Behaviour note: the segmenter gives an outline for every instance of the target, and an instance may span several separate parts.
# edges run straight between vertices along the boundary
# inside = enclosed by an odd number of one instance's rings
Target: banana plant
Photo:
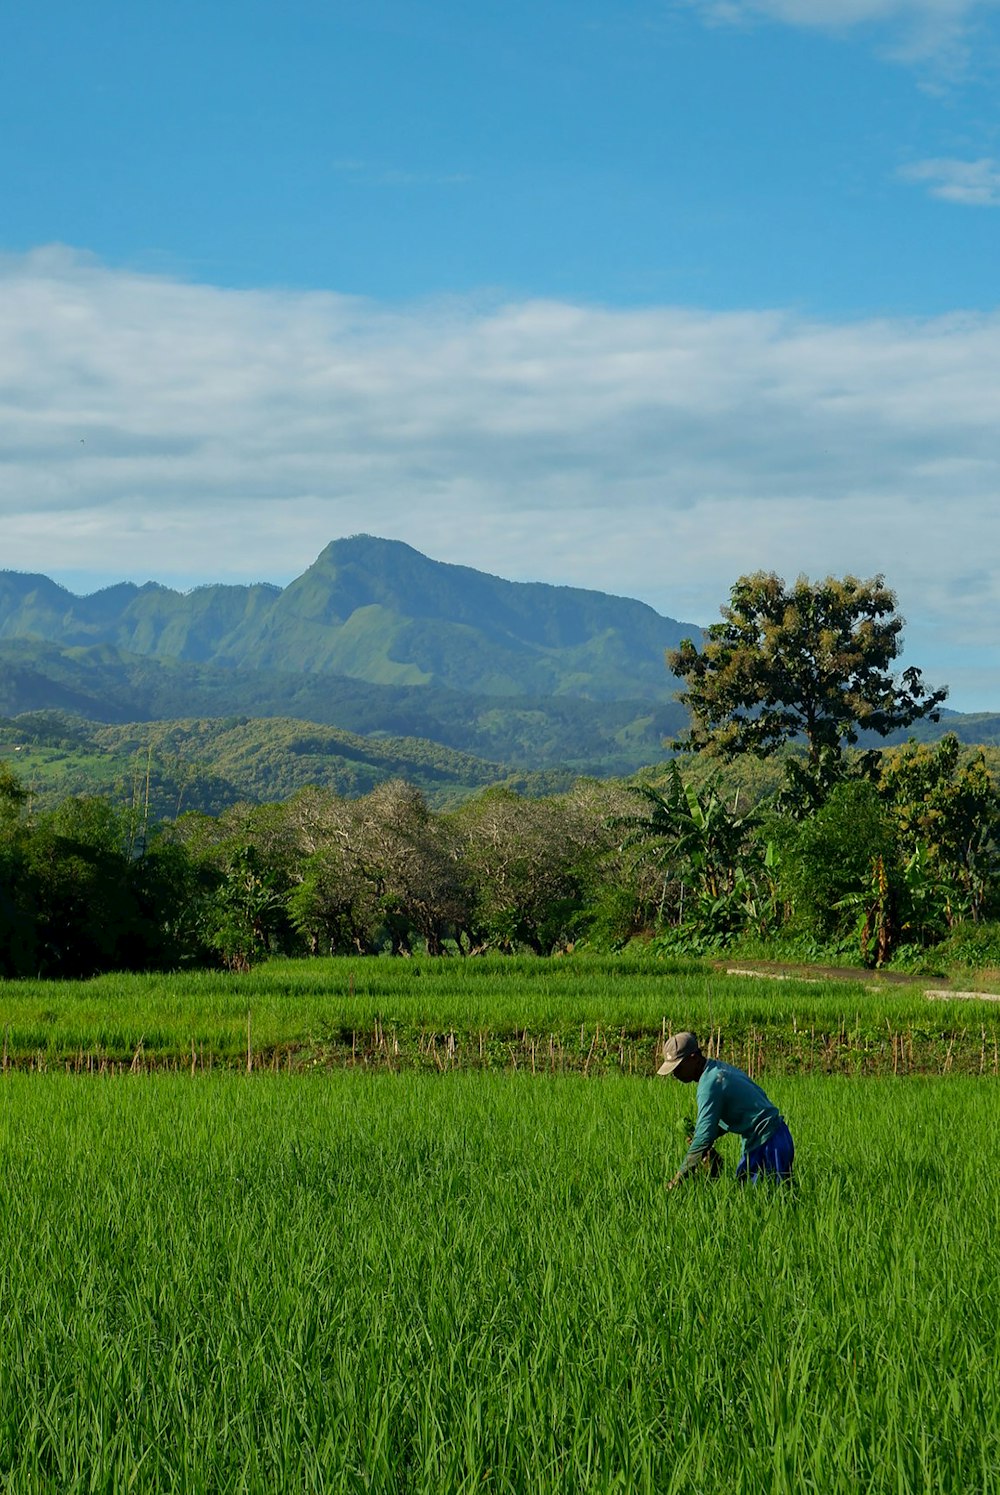
[[[640,859],[651,861],[664,872],[664,892],[672,879],[680,885],[681,893],[678,922],[691,921],[719,932],[742,922],[747,899],[760,857],[749,836],[757,820],[753,814],[739,815],[738,797],[731,810],[712,785],[700,794],[693,785],[684,783],[676,762],[670,763],[666,786],[662,789],[647,784],[632,786],[632,793],[644,802],[645,812],[617,818],[616,825],[627,832],[621,844],[623,850],[633,850]]]

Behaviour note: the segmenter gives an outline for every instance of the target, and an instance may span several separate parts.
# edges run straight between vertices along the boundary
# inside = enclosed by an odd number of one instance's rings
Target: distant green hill
[[[569,770],[525,774],[431,742],[408,738],[367,738],[303,720],[230,718],[110,725],[85,722],[53,712],[40,712],[0,721],[0,761],[7,762],[43,808],[68,795],[85,793],[108,795],[123,805],[144,804],[148,786],[150,810],[153,818],[173,817],[184,810],[199,809],[214,814],[239,801],[264,802],[284,799],[310,784],[353,798],[390,779],[401,778],[420,788],[435,808],[455,804],[488,785],[503,783],[529,795],[555,792],[569,786],[575,775]]]
[[[1000,746],[1000,713],[960,713],[942,709],[938,724],[919,720],[906,730],[893,734],[888,740],[890,744],[905,741],[909,736],[921,742],[931,742],[939,740],[945,733],[953,733],[961,743],[971,745]],[[878,739],[868,740],[866,735],[863,745],[878,746]]]
[[[286,587],[212,585],[181,594],[152,582],[140,587],[125,583],[79,598],[43,576],[0,572],[0,640],[35,639],[71,648],[103,645],[138,656],[284,673],[333,673],[381,685],[441,687],[482,696],[566,696],[597,700],[670,701],[675,684],[665,668],[664,651],[699,629],[662,616],[639,601],[576,588],[512,582],[469,568],[436,562],[401,542],[359,536],[330,543],[307,572]]]
[[[481,758],[532,769],[566,765],[586,773],[627,773],[661,755],[663,740],[683,729],[685,715],[678,703],[645,701],[597,702],[570,697],[482,697],[433,687],[376,685],[342,676],[242,669],[139,657],[107,645],[69,648],[27,639],[0,642],[0,716],[14,717],[27,712],[54,710],[97,722],[118,723],[198,717],[295,717],[363,735],[377,734],[428,739]]]

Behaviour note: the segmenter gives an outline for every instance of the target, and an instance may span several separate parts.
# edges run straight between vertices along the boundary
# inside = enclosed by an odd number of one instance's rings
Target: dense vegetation
[[[349,734],[393,739],[387,754],[372,743],[340,754],[330,733],[315,765],[315,782],[343,793],[359,793],[396,773],[415,783],[441,805],[438,778],[468,788],[531,771],[625,776],[662,757],[664,742],[699,724],[697,701],[709,705],[685,673],[695,656],[683,644],[684,626],[635,601],[569,588],[508,582],[467,568],[443,565],[393,542],[358,537],[335,543],[288,588],[205,586],[184,595],[153,584],[115,586],[87,597],[77,597],[44,577],[0,571],[0,717],[11,719],[0,737],[19,732],[43,751],[30,762],[40,794],[103,791],[128,774],[112,734],[104,740],[97,723],[120,725],[144,750],[168,737],[180,740],[197,720],[202,756],[193,760],[183,744],[181,784],[167,755],[157,763],[163,791],[158,814],[176,813],[176,801],[214,813],[240,798],[279,798],[302,786],[305,764],[279,764],[280,719],[309,722],[314,738],[325,727]],[[741,613],[707,631],[713,647],[728,650],[732,639],[793,656],[803,629],[775,628],[750,577]],[[53,771],[43,716],[74,717],[87,746]],[[946,724],[965,742],[989,743],[1000,737],[1000,718],[951,716]],[[236,720],[254,738],[253,761],[213,739]],[[897,711],[893,719],[923,741],[941,735],[921,713]],[[664,649],[687,686],[693,719],[672,695],[678,680],[664,669]],[[875,700],[857,725],[885,730],[886,720]],[[456,775],[446,750],[485,761]],[[348,761],[367,755],[371,770],[356,777]],[[797,692],[800,671],[791,657],[785,680]],[[900,620],[886,620],[885,638],[894,646]],[[437,778],[424,771],[435,751],[442,760]],[[845,610],[831,582],[833,613]],[[892,596],[880,585],[875,600]]]
[[[402,778],[422,791],[433,808],[459,803],[487,785],[503,784],[536,795],[567,788],[576,777],[569,769],[522,773],[427,740],[377,736],[365,737],[309,722],[284,717],[266,721],[237,717],[104,726],[51,712],[37,712],[0,724],[0,755],[27,787],[34,807],[51,810],[67,797],[99,794],[128,805],[142,804],[144,817],[173,819],[188,809],[217,814],[239,802],[264,803],[283,799],[312,784],[354,798],[391,779]]]
[[[802,1165],[793,1196],[739,1190],[729,1178],[666,1197],[662,1183],[683,1149],[684,1088],[664,1082],[583,1082],[518,1075],[318,1075],[311,1080],[212,1075],[85,1079],[7,1075],[0,1119],[0,1253],[7,1283],[0,1362],[0,1484],[9,1489],[75,1492],[220,1490],[646,1492],[825,1492],[995,1489],[1000,1481],[999,1375],[993,1309],[1000,1158],[993,1081],[857,1082],[819,1077],[774,1081],[771,1090],[793,1125]]]
[[[754,804],[755,776],[730,796],[705,771],[682,773],[675,762],[635,786],[583,781],[566,793],[533,799],[505,787],[486,789],[453,810],[434,812],[418,789],[396,779],[354,799],[310,787],[277,804],[231,806],[215,816],[193,811],[158,825],[147,815],[141,774],[125,807],[98,796],[68,798],[49,811],[32,807],[26,787],[8,767],[0,768],[0,959],[4,975],[85,976],[104,970],[223,964],[240,969],[272,953],[549,952],[577,945],[613,950],[639,938],[659,949],[838,956],[875,965],[917,959],[936,948],[995,960],[1000,802],[990,761],[948,737],[935,747],[914,744],[844,759],[843,774],[820,805],[804,808],[785,780]]]
[[[786,741],[804,742],[810,773],[822,783],[838,765],[845,745],[855,745],[864,730],[883,738],[922,719],[937,723],[948,688],[928,689],[915,666],[895,673],[904,622],[896,610],[896,597],[880,576],[864,581],[850,575],[812,583],[803,575],[790,587],[774,573],[758,572],[738,579],[722,612],[722,621],[707,628],[701,648],[688,638],[667,656],[670,667],[685,683],[679,699],[692,713],[686,745],[692,751],[708,749],[729,757],[748,752],[767,757]]]

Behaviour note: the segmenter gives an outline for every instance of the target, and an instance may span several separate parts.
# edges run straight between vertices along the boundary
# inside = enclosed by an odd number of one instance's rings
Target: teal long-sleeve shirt
[[[697,1123],[686,1155],[680,1170],[680,1177],[697,1167],[705,1153],[724,1131],[742,1136],[744,1155],[768,1141],[782,1121],[782,1117],[761,1088],[737,1067],[716,1059],[707,1059],[703,1072],[697,1083]]]

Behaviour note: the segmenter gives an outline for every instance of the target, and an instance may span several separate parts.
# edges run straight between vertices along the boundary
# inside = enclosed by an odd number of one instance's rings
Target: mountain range
[[[36,639],[67,648],[109,647],[129,655],[224,668],[297,674],[335,674],[380,685],[440,687],[489,697],[568,696],[604,701],[634,699],[668,702],[676,685],[664,665],[664,650],[700,630],[661,615],[639,601],[576,588],[508,581],[473,569],[434,561],[401,542],[359,536],[331,542],[301,576],[282,589],[266,583],[247,586],[207,585],[182,593],[155,583],[122,583],[80,598],[44,576],[0,571],[0,640]]]
[[[368,738],[423,739],[466,757],[459,778],[469,786],[524,772],[627,773],[662,756],[664,739],[682,730],[686,715],[672,697],[676,684],[665,669],[664,650],[698,629],[660,615],[641,602],[576,588],[512,582],[466,567],[442,564],[399,542],[359,535],[330,543],[311,567],[287,587],[208,585],[183,593],[158,584],[120,584],[80,597],[45,576],[0,571],[0,717],[19,720],[25,731],[13,733],[23,750],[63,754],[69,720],[109,725],[259,719],[258,739],[281,734],[265,722],[292,719]],[[331,786],[349,782],[332,746],[320,765]],[[410,750],[374,753],[375,773],[414,760]],[[91,734],[87,753],[111,751],[107,734]],[[90,765],[99,778],[119,772],[121,764]],[[265,779],[256,774],[237,785],[261,788]],[[202,765],[209,780],[216,771],[215,759]],[[50,779],[51,763],[37,761],[38,770]]]
[[[332,542],[291,585],[207,585],[183,593],[155,583],[120,584],[80,597],[44,576],[0,571],[0,754],[12,753],[43,796],[93,789],[119,793],[150,746],[159,754],[163,805],[182,803],[213,809],[242,797],[273,799],[310,781],[355,794],[390,776],[408,776],[440,803],[501,780],[543,793],[578,774],[627,775],[664,757],[664,744],[687,723],[663,651],[701,632],[634,600],[571,587],[512,582],[466,567],[436,562],[401,542],[357,536]],[[945,714],[939,727],[919,722],[913,734],[927,739],[953,729],[966,742],[1000,741],[1000,717]]]

